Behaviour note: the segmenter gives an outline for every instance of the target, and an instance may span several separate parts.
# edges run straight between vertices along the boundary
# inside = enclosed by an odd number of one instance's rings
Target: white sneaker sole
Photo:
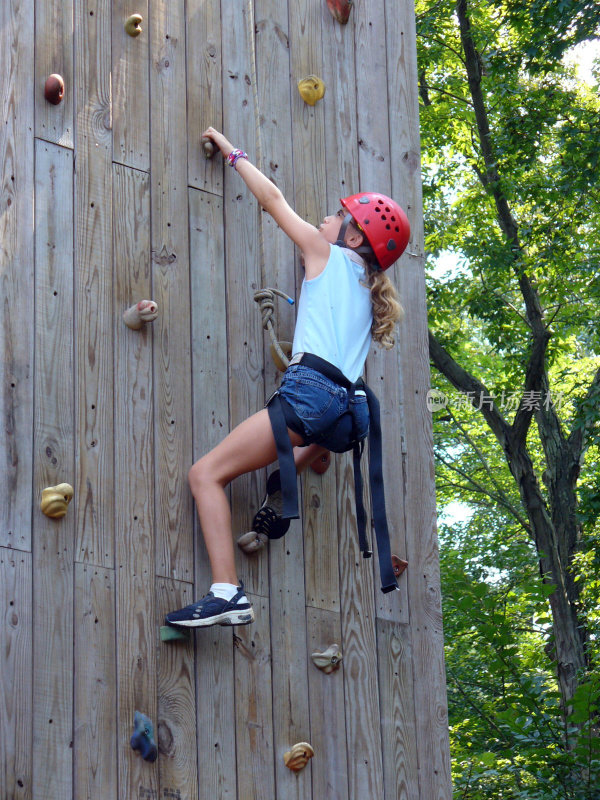
[[[242,625],[251,624],[255,620],[253,608],[236,611],[231,610],[222,614],[216,615],[203,619],[198,619],[169,623],[172,627],[207,627],[215,625],[228,626]]]

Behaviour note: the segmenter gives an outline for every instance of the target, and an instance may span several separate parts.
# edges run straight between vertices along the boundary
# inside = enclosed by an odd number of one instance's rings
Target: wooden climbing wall
[[[414,10],[410,1],[356,0],[346,27],[334,21],[323,0],[141,0],[134,6],[121,0],[4,0],[0,5],[1,170],[0,199],[1,362],[0,513],[0,798],[52,800],[271,800],[448,800],[451,796],[435,514],[431,424],[425,401],[429,384],[421,209]],[[199,134],[210,123],[249,152],[304,216],[315,224],[348,193],[374,187],[395,197],[408,212],[414,235],[394,274],[407,312],[398,349],[370,354],[367,379],[383,400],[386,492],[394,552],[410,561],[398,594],[380,594],[376,559],[363,560],[358,550],[350,458],[341,455],[323,477],[309,471],[302,480],[303,513],[285,538],[251,558],[239,553],[239,570],[258,613],[254,626],[198,632],[190,644],[161,644],[157,633],[164,613],[204,594],[210,577],[186,479],[189,466],[233,426],[261,406],[278,382],[252,294],[266,284],[297,295],[302,271],[290,244],[220,159],[205,160]],[[231,487],[235,533],[246,531],[266,484],[263,472],[238,479]],[[128,747],[136,708],[155,720],[160,755],[152,765]],[[76,493],[64,519],[50,520],[38,508],[43,487],[70,482]],[[160,311],[157,321],[135,333],[122,323],[122,311],[141,298],[154,298]],[[297,775],[285,768],[282,755],[297,741],[311,741],[316,757]],[[328,676],[315,668],[309,655],[335,642],[342,646],[342,668]],[[323,77],[326,95],[314,108],[303,104],[295,85],[309,73]],[[43,87],[50,72],[65,76],[65,98],[57,107],[44,101]],[[292,338],[293,310],[281,304],[278,323],[280,339]],[[133,12],[143,15],[143,33],[135,39],[124,33],[124,21]]]

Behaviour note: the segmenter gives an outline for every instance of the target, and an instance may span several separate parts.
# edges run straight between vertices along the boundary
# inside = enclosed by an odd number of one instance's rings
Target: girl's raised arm
[[[291,208],[280,190],[244,156],[236,159],[235,168],[260,204],[303,253],[307,278],[316,277],[324,268],[330,253],[330,245],[317,228],[304,220]],[[234,149],[230,142],[220,133],[213,128],[209,128],[203,133],[203,137],[210,138],[219,148],[226,159]]]

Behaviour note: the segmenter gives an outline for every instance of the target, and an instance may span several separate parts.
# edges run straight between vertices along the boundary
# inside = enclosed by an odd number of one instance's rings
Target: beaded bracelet
[[[237,169],[236,164],[239,159],[244,159],[248,160],[248,155],[243,151],[239,149],[234,148],[227,158],[229,166],[233,167]]]

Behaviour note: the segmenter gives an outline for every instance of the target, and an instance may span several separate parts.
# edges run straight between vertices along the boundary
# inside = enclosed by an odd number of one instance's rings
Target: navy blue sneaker
[[[240,585],[236,593],[230,601],[216,597],[211,591],[201,600],[182,609],[167,614],[165,618],[165,624],[176,627],[206,627],[214,625],[245,625],[254,622],[254,612],[244,593],[243,585]],[[242,602],[238,603],[241,597],[245,598]]]

